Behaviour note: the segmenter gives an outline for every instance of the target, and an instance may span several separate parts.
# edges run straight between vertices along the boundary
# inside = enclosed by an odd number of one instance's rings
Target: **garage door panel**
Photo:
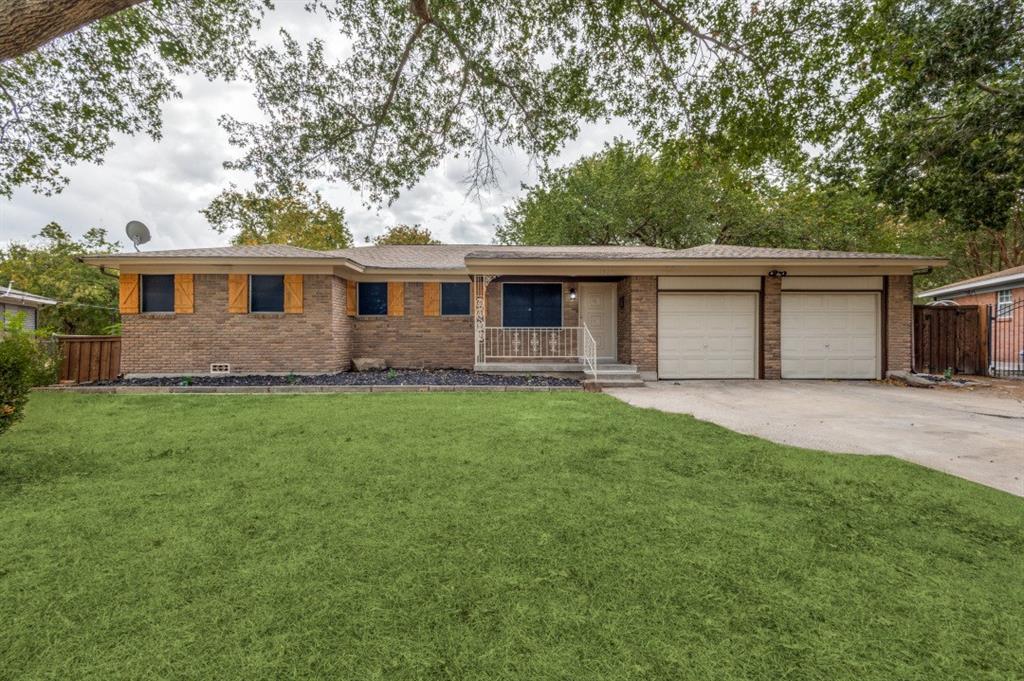
[[[781,333],[783,378],[877,378],[880,352],[879,318],[878,313],[880,303],[877,295],[868,293],[836,293],[804,294],[791,293],[782,295]]]
[[[664,378],[756,378],[757,320],[757,294],[689,293],[661,293],[659,297],[659,331],[658,335],[659,375]]]

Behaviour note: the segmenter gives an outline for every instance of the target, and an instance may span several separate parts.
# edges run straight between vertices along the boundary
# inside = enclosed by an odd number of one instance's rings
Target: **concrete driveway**
[[[812,381],[682,381],[649,383],[643,388],[606,389],[607,393],[636,406],[689,414],[733,430],[785,444],[843,453],[888,454],[1024,497],[1024,401],[988,388],[966,389],[921,389],[866,382]]]

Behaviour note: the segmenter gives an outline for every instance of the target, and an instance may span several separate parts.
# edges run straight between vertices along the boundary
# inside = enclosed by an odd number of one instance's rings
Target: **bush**
[[[17,317],[0,325],[0,435],[22,417],[24,406],[28,399],[29,390],[32,386],[51,383],[55,374],[56,365],[54,359],[37,340],[36,334],[23,329],[22,320]]]

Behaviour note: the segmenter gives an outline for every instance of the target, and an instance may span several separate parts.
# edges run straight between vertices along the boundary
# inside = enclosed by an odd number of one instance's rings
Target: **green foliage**
[[[286,193],[269,193],[254,191],[240,192],[233,186],[216,197],[207,208],[201,211],[217,233],[232,232],[232,243],[236,245],[271,244],[284,244],[317,250],[344,249],[352,244],[352,236],[344,220],[344,210],[334,207],[324,200],[319,191],[312,191],[298,182]]]
[[[24,407],[28,400],[30,387],[37,385],[47,385],[54,382],[56,374],[56,363],[53,355],[47,352],[41,343],[38,335],[24,329],[22,315],[15,315],[9,319],[0,320],[0,435],[8,430],[12,425],[23,417]]]
[[[153,0],[118,13],[55,40],[36,51],[0,64],[0,197],[10,197],[15,187],[25,185],[45,194],[61,191],[68,179],[62,175],[66,166],[84,162],[100,163],[118,134],[146,134],[157,140],[161,134],[161,106],[180,94],[173,79],[180,74],[198,72],[210,78],[234,78],[250,46],[250,33],[257,24],[270,0]]]
[[[1021,498],[889,457],[840,455],[776,445],[681,415],[634,408],[605,395],[581,393],[466,393],[311,395],[88,395],[35,393],[23,422],[3,438],[0,460],[0,675],[12,679],[218,679],[557,680],[876,681],[1006,681],[1020,677],[1024,628],[1024,511]]]
[[[707,150],[696,145],[675,142],[665,145],[657,156],[646,153],[636,146],[618,141],[598,153],[559,170],[542,173],[539,185],[530,188],[516,204],[506,211],[505,221],[498,228],[496,238],[501,243],[539,245],[645,245],[669,248],[684,248],[715,241],[730,233],[750,233],[758,209],[752,179],[729,164],[715,159]]]
[[[77,257],[90,253],[114,252],[120,249],[119,243],[108,241],[106,231],[98,228],[88,230],[82,238],[76,241],[58,223],[49,223],[34,237],[39,240],[30,244],[13,242],[0,251],[0,283],[14,282],[15,288],[61,301],[63,304],[45,307],[39,310],[39,327],[53,332],[73,334],[103,334],[118,321],[118,278],[77,261]]]
[[[441,242],[433,238],[430,230],[419,225],[411,225],[398,224],[387,229],[384,234],[373,237],[372,242],[376,246],[385,245],[437,245]],[[371,241],[368,235],[365,240]]]

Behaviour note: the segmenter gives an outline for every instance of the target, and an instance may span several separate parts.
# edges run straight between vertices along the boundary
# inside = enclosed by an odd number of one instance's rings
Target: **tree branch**
[[[754,61],[740,46],[723,41],[711,34],[705,33],[700,30],[693,24],[686,19],[671,11],[669,7],[661,0],[649,0],[652,4],[674,24],[694,37],[711,46],[723,49],[748,61]]]
[[[137,4],[144,0],[0,0],[0,62],[20,56],[35,49],[52,40],[119,11]]]

